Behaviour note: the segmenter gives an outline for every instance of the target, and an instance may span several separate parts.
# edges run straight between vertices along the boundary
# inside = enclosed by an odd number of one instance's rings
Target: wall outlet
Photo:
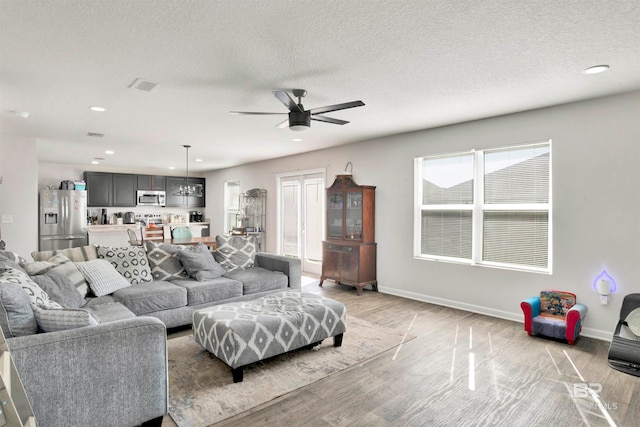
[[[5,215],[3,214],[1,218],[1,223],[6,224],[10,224],[13,222],[13,218],[12,215]]]

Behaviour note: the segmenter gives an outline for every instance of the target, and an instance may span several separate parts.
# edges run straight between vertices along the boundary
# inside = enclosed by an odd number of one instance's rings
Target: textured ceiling
[[[201,163],[190,162],[190,170],[209,170],[388,135],[510,113],[640,89],[640,5],[639,1],[545,0],[519,1],[495,0],[443,1],[425,0],[270,0],[144,1],[98,0],[0,0],[0,132],[38,138],[38,156],[41,161],[89,165],[94,157],[105,157],[103,166],[166,171],[169,166],[184,170],[184,144],[192,145],[190,159],[201,158]],[[230,116],[229,110],[285,112],[284,106],[270,93],[274,89],[306,88],[310,94],[302,101],[306,109],[361,99],[367,106],[326,114],[352,123],[342,126],[316,122],[303,134],[273,127],[287,116]],[[138,77],[159,83],[150,93],[127,87]],[[596,75],[581,74],[587,66],[608,63],[611,71]],[[87,109],[94,104],[108,109],[98,114]],[[18,117],[9,110],[30,112],[28,119]],[[88,138],[87,132],[105,133],[104,138]]]

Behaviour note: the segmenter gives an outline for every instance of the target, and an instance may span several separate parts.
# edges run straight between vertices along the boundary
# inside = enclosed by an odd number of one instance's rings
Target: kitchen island
[[[129,242],[128,229],[134,230],[139,241],[142,241],[141,230],[141,223],[138,222],[134,224],[117,224],[95,225],[88,225],[83,228],[87,231],[89,238],[89,244],[116,247],[122,247],[129,246]],[[209,231],[210,221],[193,223],[165,223],[156,225],[156,227],[162,227],[164,231],[164,235],[165,239],[171,239],[171,229],[178,227],[189,227],[194,237],[201,237],[204,235],[209,235]]]

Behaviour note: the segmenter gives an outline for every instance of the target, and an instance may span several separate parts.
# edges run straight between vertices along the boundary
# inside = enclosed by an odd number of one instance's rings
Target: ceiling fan
[[[296,103],[287,91],[271,91],[289,110],[288,119],[277,125],[276,128],[283,128],[287,127],[294,131],[304,131],[310,127],[310,121],[312,120],[341,125],[349,123],[348,121],[341,120],[321,115],[323,113],[356,107],[364,106],[365,105],[361,100],[305,110],[301,102],[302,98],[307,95],[307,91],[303,89],[294,89],[290,92],[299,100]],[[231,111],[230,114],[261,115],[265,115],[288,114],[286,113],[255,112]]]

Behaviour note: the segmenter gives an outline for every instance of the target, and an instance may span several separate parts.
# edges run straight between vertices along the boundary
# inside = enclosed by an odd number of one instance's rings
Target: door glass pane
[[[333,238],[343,238],[342,227],[343,197],[342,193],[331,193],[329,197],[328,205],[327,230],[328,237]]]
[[[298,231],[299,217],[299,207],[300,187],[297,182],[287,182],[282,185],[282,253],[285,255],[299,256],[299,235]]]
[[[361,192],[349,192],[347,195],[346,220],[346,237],[352,239],[362,239],[362,207],[363,197]]]
[[[224,184],[224,200],[225,218],[224,231],[230,233],[233,228],[238,226],[237,223],[236,218],[239,208],[240,181],[226,181]]]
[[[306,198],[305,213],[305,229],[306,233],[305,244],[305,254],[307,259],[313,261],[322,261],[322,240],[323,230],[322,215],[323,207],[322,203],[324,190],[323,179],[309,179],[305,181],[305,194]]]

